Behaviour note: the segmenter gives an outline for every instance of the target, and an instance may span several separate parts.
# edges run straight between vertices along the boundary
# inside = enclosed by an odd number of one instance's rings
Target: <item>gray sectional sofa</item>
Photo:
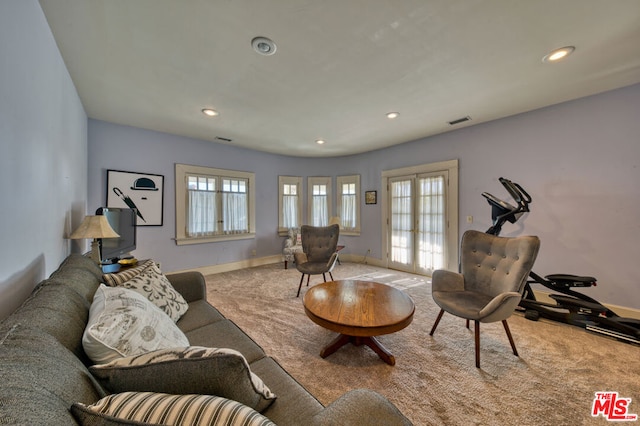
[[[68,425],[79,424],[69,409],[75,403],[92,404],[109,393],[88,370],[92,363],[83,350],[82,339],[94,293],[102,281],[102,271],[87,257],[71,254],[50,277],[39,284],[22,306],[0,324],[0,424],[33,425]],[[347,393],[326,407],[307,391],[255,342],[207,301],[204,277],[196,271],[166,275],[173,286],[189,304],[188,312],[176,323],[188,338],[189,345],[235,349],[244,355],[252,371],[259,376],[278,398],[261,413],[277,425],[403,425],[412,424],[386,398],[370,390],[358,389]],[[95,424],[141,424],[104,422]]]

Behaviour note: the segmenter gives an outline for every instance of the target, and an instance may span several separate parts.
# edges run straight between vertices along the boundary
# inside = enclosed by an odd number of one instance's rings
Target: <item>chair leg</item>
[[[441,309],[431,330],[429,334],[432,336],[434,333],[444,313],[444,311],[445,310]]]
[[[470,321],[469,319],[466,319],[466,328],[469,329]]]
[[[286,259],[284,262],[284,268],[285,270],[289,268],[286,267],[288,266],[288,262]]]
[[[511,334],[506,320],[503,320],[502,322],[504,327],[512,349],[513,353],[515,356],[519,356],[516,349],[514,341]]]
[[[332,281],[335,281],[333,277],[331,272],[329,272],[329,274],[331,278]]]
[[[300,281],[298,290],[296,298],[297,296],[298,298],[301,290],[301,288],[304,277],[305,274],[302,274],[301,279]]]
[[[321,274],[323,275],[323,279],[325,283],[327,281],[326,278],[326,277],[325,273]]]
[[[307,287],[309,286],[310,276],[310,274],[308,274],[307,277]]]
[[[478,320],[474,320],[475,342],[475,357],[476,367],[480,369],[480,324]]]

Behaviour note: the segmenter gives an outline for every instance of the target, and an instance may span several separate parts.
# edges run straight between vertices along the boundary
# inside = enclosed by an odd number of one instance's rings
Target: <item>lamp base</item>
[[[91,246],[91,254],[90,258],[97,264],[100,265],[101,261],[100,257],[100,249],[98,239],[94,239]]]

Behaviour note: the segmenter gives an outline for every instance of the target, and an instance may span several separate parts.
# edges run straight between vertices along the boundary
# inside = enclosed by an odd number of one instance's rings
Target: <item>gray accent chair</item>
[[[323,227],[317,227],[306,225],[301,226],[302,245],[303,253],[294,253],[295,261],[297,270],[302,273],[296,298],[299,297],[302,284],[305,275],[307,275],[307,287],[309,284],[310,276],[315,275],[322,274],[326,283],[326,273],[328,273],[333,281],[332,271],[336,263],[338,256],[336,250],[339,237],[339,226],[336,224]]]
[[[480,322],[487,323],[501,321],[508,337],[514,355],[519,356],[507,323],[507,318],[511,316],[521,299],[524,287],[539,250],[540,242],[537,236],[526,236],[514,238],[500,237],[477,231],[469,230],[463,236],[461,246],[461,274],[445,270],[435,270],[432,276],[432,298],[441,309],[429,335],[433,335],[445,311],[467,320],[466,324],[468,329],[470,320],[474,320],[476,368],[480,368]]]

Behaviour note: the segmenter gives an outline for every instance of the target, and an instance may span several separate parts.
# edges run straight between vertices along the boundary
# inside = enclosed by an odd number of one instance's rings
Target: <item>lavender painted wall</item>
[[[276,235],[277,213],[277,175],[314,176],[361,174],[361,190],[380,190],[381,171],[428,163],[456,159],[460,161],[459,217],[474,216],[474,224],[460,220],[460,235],[469,228],[484,230],[490,226],[490,208],[480,193],[486,191],[503,198],[508,197],[497,179],[504,176],[521,183],[533,197],[532,212],[516,225],[505,226],[503,235],[536,234],[542,239],[542,248],[535,270],[542,275],[561,272],[596,276],[601,284],[588,292],[600,301],[640,309],[640,294],[633,267],[640,230],[636,220],[640,204],[639,136],[640,84],[629,87],[369,153],[339,158],[295,158],[264,153],[97,121],[89,119],[89,210],[104,204],[107,168],[165,175],[164,227],[140,229],[139,255],[160,259],[167,271],[233,262],[249,258],[252,250],[260,257],[281,253],[282,239]],[[255,240],[218,243],[179,247],[171,240],[174,236],[174,162],[255,172],[257,179],[257,236]],[[382,257],[381,205],[362,205],[362,236],[342,237],[348,248],[345,252],[362,255],[371,247],[373,257]]]
[[[85,217],[87,185],[87,118],[80,100],[62,59],[40,6],[36,0],[11,0],[0,2],[0,144],[2,148],[0,158],[0,202],[2,212],[0,218],[0,319],[4,318],[22,302],[41,279],[53,272],[72,249],[78,251],[87,248],[64,238]]]
[[[634,265],[637,260],[640,229],[637,219],[640,208],[640,84],[629,87],[475,126],[391,148],[365,154],[357,157],[359,163],[368,165],[367,179],[363,179],[363,189],[377,189],[380,171],[395,168],[456,158],[460,160],[460,189],[459,198],[460,236],[467,228],[486,230],[490,225],[490,207],[481,195],[484,190],[502,198],[509,198],[497,179],[504,176],[520,183],[533,197],[531,212],[516,225],[506,225],[503,229],[504,236],[528,234],[538,235],[543,243],[535,268],[539,274],[570,273],[598,277],[599,286],[585,290],[599,301],[639,309],[640,305],[640,283]],[[381,239],[380,219],[376,216],[367,227],[366,237],[350,245],[361,253],[367,244],[374,244]],[[351,164],[353,160],[334,161],[337,168]],[[474,224],[467,224],[465,218],[470,215],[474,217]]]

